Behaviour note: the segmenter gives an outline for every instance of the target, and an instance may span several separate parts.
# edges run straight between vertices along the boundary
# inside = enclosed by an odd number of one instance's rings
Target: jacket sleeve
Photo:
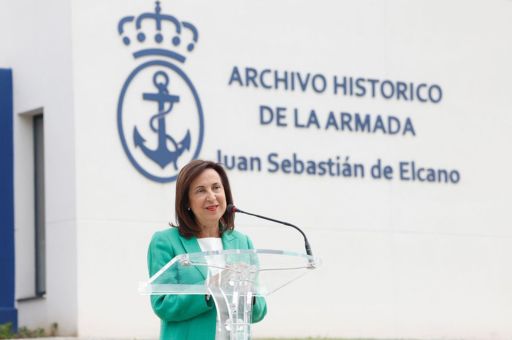
[[[207,304],[204,295],[151,295],[151,301],[152,309],[159,318],[165,321],[184,321],[195,317],[212,309],[212,305]],[[150,244],[148,252],[148,266],[150,276],[154,275],[159,270],[175,256],[172,246],[172,240],[161,233],[156,233],[153,237]]]
[[[255,298],[255,302],[253,306],[252,317],[252,323],[256,323],[262,320],[265,316],[267,312],[267,307],[266,302],[264,297],[259,296]],[[254,249],[253,243],[252,242],[249,237],[247,237],[248,247],[248,249]]]

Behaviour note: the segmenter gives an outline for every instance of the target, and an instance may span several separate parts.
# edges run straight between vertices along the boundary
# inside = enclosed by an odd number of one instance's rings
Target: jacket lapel
[[[188,254],[193,253],[201,252],[197,239],[194,237],[188,238],[188,239],[180,235],[179,235],[181,243]],[[205,266],[194,266],[200,273],[204,280],[205,278],[206,280],[207,272],[207,267]]]
[[[231,232],[228,231],[223,233],[222,238],[223,249],[236,249],[237,247],[236,248],[237,239],[232,232]]]

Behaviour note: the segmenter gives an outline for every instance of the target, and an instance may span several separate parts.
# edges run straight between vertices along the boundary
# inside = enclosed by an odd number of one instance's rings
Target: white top
[[[206,238],[197,238],[198,243],[202,251],[223,251],[222,239],[217,237],[208,237]],[[225,267],[224,257],[220,255],[218,256],[210,256],[207,261],[210,268],[210,277],[222,271],[222,268]]]
[[[222,239],[217,237],[207,237],[205,238],[197,238],[197,240],[201,249],[201,251],[221,251],[223,250]]]

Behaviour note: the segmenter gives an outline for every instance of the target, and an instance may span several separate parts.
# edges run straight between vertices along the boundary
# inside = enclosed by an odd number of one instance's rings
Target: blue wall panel
[[[17,330],[17,311],[15,307],[15,272],[14,229],[14,203],[13,180],[13,110],[12,101],[13,97],[12,88],[12,71],[9,69],[0,69],[0,324],[11,322],[15,330]]]

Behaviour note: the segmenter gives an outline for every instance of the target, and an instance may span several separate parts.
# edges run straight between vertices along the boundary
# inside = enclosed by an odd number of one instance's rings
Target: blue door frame
[[[13,160],[13,112],[12,69],[0,69],[0,182],[0,289],[0,325],[8,322],[12,323],[14,331],[17,331],[17,311],[15,307],[15,266],[14,215]]]

